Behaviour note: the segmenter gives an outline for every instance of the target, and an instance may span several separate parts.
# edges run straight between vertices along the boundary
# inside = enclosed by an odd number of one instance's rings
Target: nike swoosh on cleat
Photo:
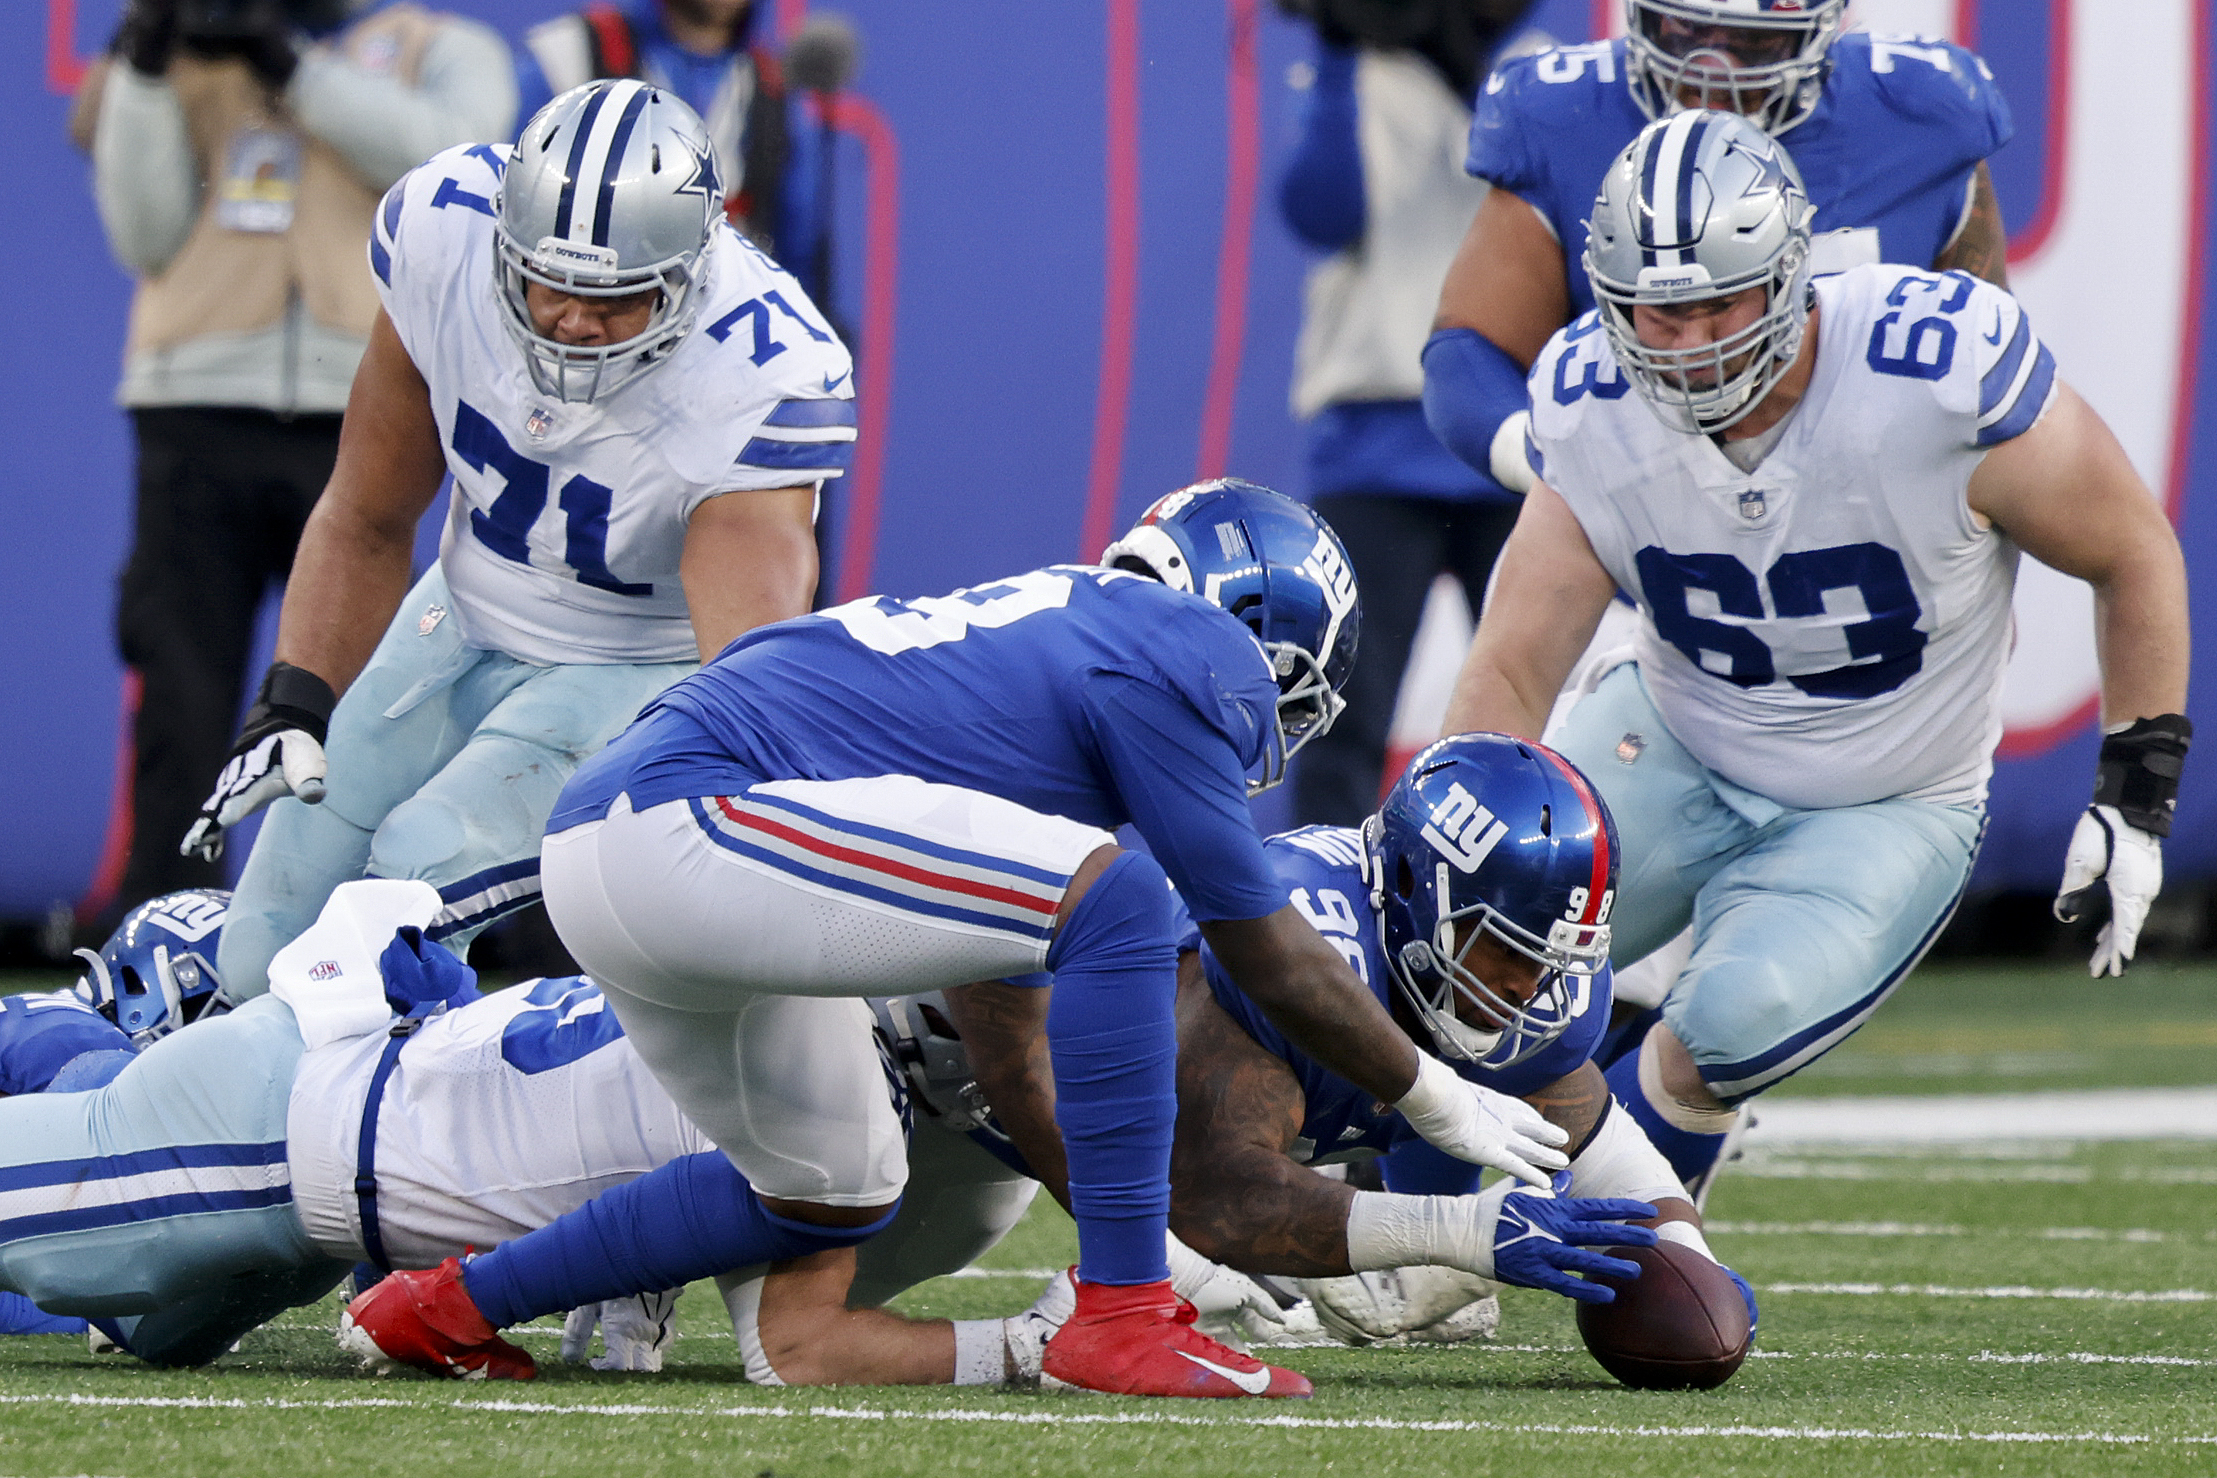
[[[835,378],[829,375],[823,376],[822,387],[823,392],[829,394],[835,391],[852,374],[851,370]]]
[[[1172,1352],[1222,1377],[1246,1393],[1254,1395],[1264,1394],[1270,1386],[1272,1377],[1270,1369],[1266,1367],[1251,1373],[1238,1372],[1204,1358],[1181,1350]]]

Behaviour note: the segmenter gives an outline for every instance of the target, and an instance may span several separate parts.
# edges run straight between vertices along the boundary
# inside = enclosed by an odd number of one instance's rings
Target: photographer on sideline
[[[1293,413],[1306,422],[1310,501],[1344,540],[1365,598],[1364,654],[1343,692],[1348,710],[1330,732],[1309,747],[1294,775],[1295,815],[1300,822],[1358,826],[1380,800],[1384,757],[1401,679],[1434,575],[1446,570],[1461,581],[1475,616],[1496,555],[1517,515],[1518,499],[1442,447],[1424,422],[1421,355],[1447,268],[1487,188],[1462,170],[1474,96],[1500,40],[1517,26],[1532,0],[1280,0],[1281,8],[1315,25],[1318,56],[1297,146],[1280,181],[1280,210],[1297,237],[1330,255],[1310,271],[1292,389]]]
[[[118,893],[100,908],[100,929],[147,897],[224,881],[216,865],[177,852],[232,743],[258,607],[269,586],[286,578],[303,523],[332,471],[347,393],[379,306],[365,252],[380,195],[424,157],[458,143],[507,139],[517,99],[507,45],[485,25],[400,2],[364,16],[358,0],[130,0],[108,55],[87,74],[71,118],[72,136],[92,153],[95,198],[113,255],[137,278],[118,399],[131,413],[138,448],[134,547],[120,579],[116,630],[121,656],[142,681],[134,732],[130,855]],[[457,196],[459,208],[490,209],[486,202]]]

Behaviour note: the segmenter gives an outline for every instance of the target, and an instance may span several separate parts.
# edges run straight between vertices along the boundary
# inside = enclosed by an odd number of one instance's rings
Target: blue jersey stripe
[[[0,1192],[111,1179],[156,1172],[198,1168],[247,1167],[284,1164],[287,1144],[281,1140],[262,1144],[206,1144],[169,1146],[108,1156],[96,1156],[0,1167]]]
[[[368,244],[369,259],[373,270],[386,287],[391,288],[391,261],[390,254],[373,233]]]
[[[384,235],[388,241],[395,240],[404,203],[404,193],[413,171],[389,188],[382,204],[381,217]]]
[[[738,465],[751,466],[772,470],[848,470],[851,466],[855,448],[852,441],[790,442],[757,437],[747,443],[737,460]]]
[[[1007,875],[1058,889],[1067,888],[1072,875],[1019,863],[999,856],[974,852],[816,810],[783,795],[754,791],[737,798],[748,804],[783,811],[833,831],[862,840],[887,844],[944,862]]]
[[[2015,438],[2030,429],[2046,406],[2054,386],[2055,370],[2053,358],[2046,346],[2041,343],[2031,372],[2026,378],[2024,387],[2007,413],[1977,433],[1976,446],[1990,447]]]
[[[184,1193],[112,1205],[43,1213],[0,1221],[0,1243],[62,1233],[122,1226],[172,1217],[281,1206],[292,1202],[292,1189],[288,1186],[200,1193]]]
[[[1979,413],[1982,418],[1993,412],[2016,380],[2018,370],[2031,339],[2029,317],[2020,310],[2015,331],[1999,357],[1981,380]]]
[[[635,91],[620,117],[607,155],[602,168],[592,233],[593,244],[608,247],[615,192],[624,152],[633,129],[649,97],[648,91],[642,88]]]
[[[791,399],[780,402],[764,420],[764,426],[797,429],[805,428],[855,427],[857,423],[856,403],[850,399]]]
[[[525,878],[537,876],[540,871],[539,858],[535,857],[486,869],[438,890],[442,903],[453,903],[495,886]]]

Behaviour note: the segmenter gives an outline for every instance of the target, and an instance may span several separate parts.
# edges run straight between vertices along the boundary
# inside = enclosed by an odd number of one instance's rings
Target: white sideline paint
[[[1998,1444],[2217,1445],[2217,1435],[2162,1436],[2092,1431],[1955,1431],[1818,1427],[1525,1423],[1466,1420],[1337,1419],[1287,1416],[1201,1417],[1159,1412],[1112,1412],[1013,1410],[754,1406],[701,1407],[642,1403],[572,1404],[498,1399],[439,1402],[384,1398],[349,1398],[324,1400],[52,1395],[0,1395],[0,1405],[48,1405],[111,1408],[242,1410],[442,1409],[464,1413],[601,1417],[768,1419],[790,1418],[845,1421],[914,1421],[1032,1426],[1130,1426],[1394,1431],[1704,1439],[1726,1437],[1797,1441],[1866,1440]]]
[[[2030,1139],[2064,1141],[2168,1140],[2217,1140],[2217,1088],[2195,1089],[2116,1089],[2091,1091],[1901,1097],[1766,1098],[1755,1104],[1755,1122],[1743,1141],[1750,1148],[1823,1144],[1943,1144]]]

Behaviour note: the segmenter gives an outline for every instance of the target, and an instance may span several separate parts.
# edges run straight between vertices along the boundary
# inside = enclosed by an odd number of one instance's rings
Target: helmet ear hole
[[[1416,889],[1416,882],[1413,868],[1405,855],[1396,859],[1394,886],[1397,896],[1403,900],[1411,899]]]
[[[1551,837],[1552,833],[1551,826],[1551,805],[1543,804],[1540,810],[1540,830],[1542,835]]]
[[[957,1041],[961,1040],[960,1035],[942,1013],[929,1004],[918,1003],[918,1011],[928,1027],[936,1034],[947,1039]]]
[[[121,995],[142,996],[150,993],[149,988],[139,973],[133,966],[123,965],[118,972]]]

